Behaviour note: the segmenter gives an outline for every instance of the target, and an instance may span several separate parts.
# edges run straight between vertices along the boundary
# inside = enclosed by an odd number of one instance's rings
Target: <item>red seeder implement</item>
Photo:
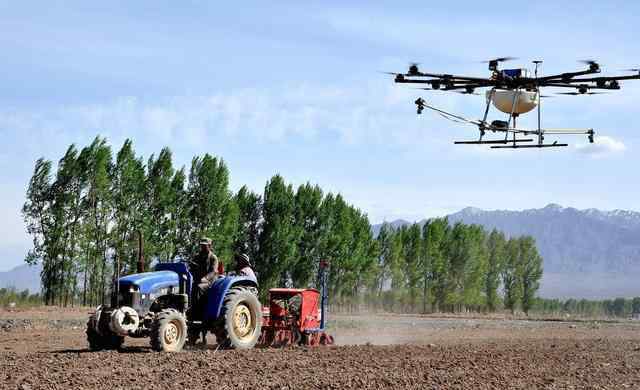
[[[263,307],[263,313],[262,332],[258,344],[264,346],[281,347],[289,345],[300,345],[313,346],[334,344],[334,338],[325,332],[326,323],[325,319],[327,301],[325,271],[327,266],[326,262],[321,262],[319,273],[319,284],[323,292],[313,289],[299,289],[277,288],[269,290],[269,307]]]

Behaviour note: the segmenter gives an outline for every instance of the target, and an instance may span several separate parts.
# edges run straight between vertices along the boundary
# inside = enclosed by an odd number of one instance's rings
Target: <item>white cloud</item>
[[[341,87],[302,84],[274,89],[246,89],[206,96],[180,96],[147,100],[134,97],[123,97],[102,103],[55,107],[44,110],[0,111],[0,133],[20,134],[37,145],[45,136],[64,142],[82,136],[108,133],[112,141],[135,135],[152,138],[167,144],[177,141],[194,146],[215,135],[233,140],[249,140],[263,142],[278,142],[290,137],[335,139],[346,144],[359,144],[366,143],[390,145],[406,149],[428,145],[448,137],[446,131],[429,129],[446,124],[441,119],[426,116],[416,117],[413,103],[418,92],[397,87],[391,81],[383,79],[369,85]],[[449,98],[443,102],[449,108],[457,105],[457,100]]]
[[[595,158],[600,158],[626,151],[626,146],[623,142],[608,136],[596,136],[594,144],[586,143],[576,145],[577,151]]]

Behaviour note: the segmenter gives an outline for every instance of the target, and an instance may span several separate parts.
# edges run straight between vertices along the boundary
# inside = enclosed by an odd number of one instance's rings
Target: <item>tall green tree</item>
[[[384,222],[376,239],[378,251],[378,270],[377,280],[378,296],[383,298],[384,307],[388,310],[393,311],[393,307],[401,295],[399,290],[403,288],[403,277],[401,260],[402,254],[401,239],[400,241],[397,233],[390,224]],[[383,294],[384,289],[390,290],[387,293]]]
[[[538,253],[536,248],[534,239],[531,237],[523,237],[519,239],[520,248],[519,259],[521,272],[522,298],[522,308],[525,313],[528,314],[534,303],[535,295],[538,291],[543,270],[542,269],[542,259]]]
[[[237,230],[238,211],[229,188],[229,171],[224,161],[207,154],[201,158],[197,157],[192,160],[188,186],[190,235],[192,245],[196,244],[201,236],[209,236],[213,241],[214,249],[222,260],[231,258],[234,234]]]
[[[404,265],[403,269],[409,298],[409,304],[410,310],[414,310],[419,292],[419,288],[423,275],[421,268],[422,260],[422,249],[421,228],[416,222],[406,229],[401,230],[402,238],[403,255]]]
[[[421,257],[420,270],[422,277],[422,312],[427,314],[427,308],[429,304],[429,290],[430,284],[433,279],[432,266],[432,255],[434,251],[432,245],[431,240],[435,238],[431,236],[432,232],[430,226],[432,221],[426,221],[423,225],[421,231]]]
[[[175,172],[171,182],[171,193],[175,200],[170,209],[174,218],[170,223],[171,231],[169,235],[169,239],[172,243],[173,251],[171,258],[186,258],[192,254],[191,251],[193,244],[191,241],[190,229],[191,225],[189,216],[190,210],[189,195],[185,187],[187,181],[184,166]]]
[[[296,259],[298,232],[294,222],[295,202],[292,186],[285,184],[284,180],[279,174],[269,180],[265,187],[262,212],[263,218],[263,225],[259,240],[260,244],[260,255],[257,264],[259,272],[259,281],[261,286],[267,288],[277,285],[285,286],[291,284],[291,269]]]
[[[377,264],[378,262],[377,270],[378,270],[376,283],[377,295],[380,297],[388,281],[391,280],[391,275],[393,263],[392,245],[393,229],[388,222],[384,222],[381,226],[378,234],[376,238],[378,251],[377,252]]]
[[[41,158],[36,161],[34,171],[29,183],[26,196],[26,200],[22,208],[22,214],[26,225],[27,231],[32,236],[32,247],[26,255],[25,261],[31,265],[41,262],[43,267],[41,275],[43,295],[46,304],[51,304],[54,297],[54,282],[55,268],[51,254],[52,248],[50,231],[52,222],[50,202],[51,170],[51,162]]]
[[[501,274],[504,291],[504,306],[513,313],[517,308],[521,300],[523,292],[522,279],[522,269],[520,259],[520,239],[516,238],[511,238],[506,242],[505,257],[505,262],[502,268]]]
[[[477,311],[481,309],[486,302],[483,286],[486,279],[488,264],[489,253],[486,244],[487,236],[483,228],[478,225],[471,225],[466,227],[467,234],[465,242],[465,251],[467,258],[464,270],[464,276],[462,290],[462,303],[466,310],[472,310]]]
[[[51,185],[51,190],[53,225],[50,231],[52,238],[56,243],[55,248],[55,256],[58,260],[56,283],[57,287],[58,303],[65,306],[72,301],[76,293],[77,281],[77,265],[75,261],[79,249],[77,244],[81,220],[84,214],[81,201],[82,191],[85,179],[80,168],[82,163],[75,145],[71,145],[59,162],[55,182]]]
[[[504,234],[495,229],[493,229],[489,235],[487,243],[488,257],[488,265],[484,284],[487,309],[490,311],[494,311],[497,309],[499,300],[498,291],[500,284],[500,276],[505,259],[505,250],[506,240]]]
[[[361,298],[376,277],[372,274],[375,270],[375,250],[377,247],[373,238],[369,221],[365,213],[353,206],[349,206],[348,211],[348,218],[353,221],[352,230],[352,234],[348,237],[349,239],[347,256],[342,266],[347,274],[343,279],[345,292],[349,295],[357,300]],[[351,299],[352,303],[359,304],[363,302]]]
[[[456,222],[451,230],[447,247],[447,255],[449,259],[447,304],[453,308],[458,309],[462,307],[463,301],[462,292],[464,288],[465,274],[467,263],[471,261],[469,254],[469,232],[466,225]]]
[[[635,314],[640,314],[640,297],[634,297],[632,300],[632,313]]]
[[[298,187],[294,200],[294,222],[296,230],[297,239],[296,258],[292,266],[291,275],[294,285],[299,286],[306,286],[313,280],[320,260],[318,250],[320,243],[321,233],[320,207],[323,197],[323,193],[319,186],[307,183]]]
[[[88,304],[106,303],[107,277],[109,273],[108,250],[109,226],[112,219],[113,210],[111,206],[111,190],[112,152],[105,138],[96,137],[90,145],[82,150],[80,159],[84,165],[80,167],[86,176],[87,186],[83,201],[83,207],[87,212],[85,222],[87,226],[86,231],[93,241],[89,246],[89,252],[86,257],[87,261],[85,265],[85,276],[88,271],[90,292]]]
[[[238,232],[235,239],[234,246],[234,251],[238,253],[245,252],[250,258],[253,263],[258,259],[260,246],[260,237],[262,212],[262,201],[261,196],[251,191],[246,186],[242,186],[235,196],[235,200],[238,210]]]
[[[123,270],[126,274],[136,269],[138,250],[138,244],[137,235],[145,230],[145,223],[149,223],[149,209],[154,210],[146,205],[146,180],[144,163],[141,158],[136,157],[132,141],[127,139],[117,154],[115,163],[111,173],[111,198],[114,224],[111,229],[114,251],[114,266],[118,275]]]
[[[152,256],[160,261],[169,261],[176,257],[179,251],[178,226],[180,222],[180,214],[183,210],[184,196],[184,172],[174,172],[171,151],[165,147],[161,151],[156,159],[154,155],[148,160],[147,189],[148,214],[151,219],[147,224],[149,233],[148,242],[149,243],[147,252]]]
[[[431,274],[433,294],[436,308],[441,311],[445,309],[449,288],[449,283],[450,262],[447,249],[450,238],[450,229],[448,220],[445,218],[431,220],[428,226],[427,255],[431,264]]]

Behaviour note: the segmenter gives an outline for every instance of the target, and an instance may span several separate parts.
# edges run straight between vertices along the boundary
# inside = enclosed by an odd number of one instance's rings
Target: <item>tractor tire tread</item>
[[[257,295],[252,288],[244,286],[236,286],[231,288],[224,298],[222,308],[220,319],[221,322],[218,327],[216,334],[216,339],[222,348],[238,348],[238,346],[233,344],[229,336],[231,331],[227,322],[226,314],[228,305],[231,305],[238,295],[246,294],[250,294],[255,297],[258,304],[258,309],[255,314],[258,328],[257,332],[257,336],[254,341],[247,345],[241,348],[252,348],[258,342],[262,318],[261,307],[257,298]]]
[[[150,342],[152,350],[158,352],[165,351],[164,346],[162,340],[161,330],[166,321],[171,319],[177,315],[181,317],[184,324],[183,333],[182,337],[184,340],[180,343],[182,344],[178,350],[182,348],[186,341],[186,334],[187,328],[186,323],[183,316],[178,310],[174,309],[163,309],[157,314],[152,324],[151,329]]]
[[[89,349],[93,351],[110,350],[119,350],[124,342],[124,337],[114,334],[109,331],[109,334],[103,335],[99,333],[95,330],[95,315],[91,315],[87,323],[86,330],[87,341],[89,345]]]

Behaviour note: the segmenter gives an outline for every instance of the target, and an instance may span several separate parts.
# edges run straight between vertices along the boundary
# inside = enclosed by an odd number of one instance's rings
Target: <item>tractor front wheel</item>
[[[222,312],[221,324],[215,333],[219,344],[223,347],[237,349],[249,349],[254,347],[258,340],[261,334],[262,316],[262,309],[256,294],[249,289],[244,287],[234,287],[229,290],[224,300]]]
[[[101,329],[102,334],[96,330],[98,327],[96,316],[94,313],[89,319],[87,323],[86,334],[90,350],[94,351],[119,349],[122,345],[124,341],[124,337],[115,334],[109,330],[107,326],[102,326]]]
[[[184,316],[178,311],[174,309],[165,309],[157,314],[152,324],[150,341],[152,349],[159,352],[177,352],[181,351],[185,343],[187,336],[187,325]]]

